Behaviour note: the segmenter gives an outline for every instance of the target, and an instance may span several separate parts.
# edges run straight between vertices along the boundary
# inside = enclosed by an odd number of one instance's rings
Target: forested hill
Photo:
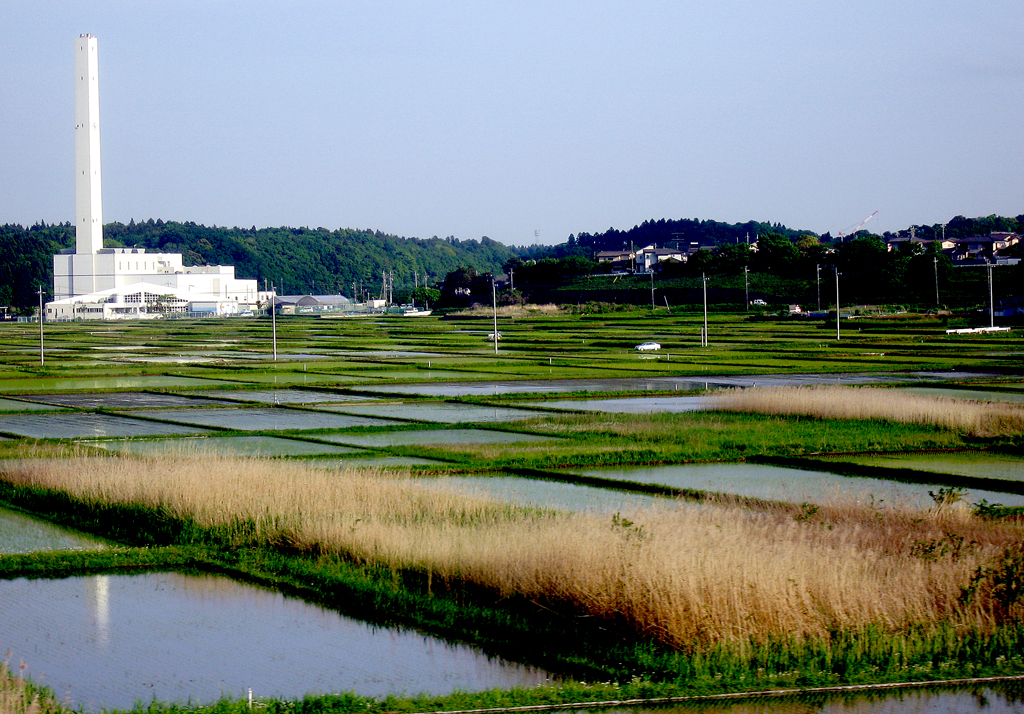
[[[579,233],[574,240],[579,245],[592,248],[596,251],[609,250],[620,250],[633,244],[637,249],[648,245],[667,246],[678,242],[684,247],[691,243],[698,243],[703,246],[709,246],[727,243],[755,242],[759,235],[770,233],[780,234],[794,239],[805,232],[790,229],[782,225],[754,221],[738,224],[730,224],[711,220],[689,219],[668,220],[662,219],[647,221],[628,230],[619,230],[612,228],[602,234]]]
[[[372,231],[295,228],[227,228],[154,220],[137,223],[108,223],[104,228],[105,247],[141,247],[151,252],[182,253],[185,264],[235,265],[237,277],[273,281],[281,293],[339,293],[351,296],[354,282],[372,295],[379,294],[382,270],[394,272],[394,287],[413,286],[414,272],[421,283],[427,275],[433,283],[460,267],[471,267],[480,272],[500,272],[503,264],[516,254],[512,248],[485,237],[478,241],[449,238],[404,238]],[[0,225],[0,304],[23,308],[37,304],[36,290],[40,284],[49,292],[52,288],[52,254],[74,246],[74,228],[70,223],[49,225],[41,224],[25,228],[18,225]]]

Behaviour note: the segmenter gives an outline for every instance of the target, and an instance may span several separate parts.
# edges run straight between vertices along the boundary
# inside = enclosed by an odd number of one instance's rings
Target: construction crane
[[[847,237],[855,234],[869,221],[879,212],[877,210],[863,220],[851,227],[839,232],[838,236],[841,242]]]

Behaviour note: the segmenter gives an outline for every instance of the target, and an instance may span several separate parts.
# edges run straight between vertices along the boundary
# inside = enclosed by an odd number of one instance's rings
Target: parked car
[[[767,304],[765,300],[758,298],[755,299],[751,301],[751,305],[756,306],[767,306]]]
[[[661,349],[660,343],[651,341],[649,342],[645,342],[638,345],[633,348],[637,351],[656,351]]]

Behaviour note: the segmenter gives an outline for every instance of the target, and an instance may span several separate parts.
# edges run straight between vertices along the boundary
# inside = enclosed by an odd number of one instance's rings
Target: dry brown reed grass
[[[778,387],[734,389],[713,398],[713,409],[781,415],[801,415],[840,419],[878,419],[906,423],[930,425],[985,436],[1019,434],[1024,432],[1024,407],[1016,404],[967,400],[912,394],[899,389],[818,385],[806,387]]]
[[[11,672],[7,662],[0,662],[0,714],[64,714],[69,711],[53,698],[41,695],[38,691],[33,690],[22,677]]]
[[[558,305],[552,304],[524,304],[520,305],[507,305],[498,307],[497,312],[499,316],[509,317],[526,316],[541,314],[554,314],[562,311]],[[493,306],[481,304],[459,311],[458,315],[473,316],[485,316],[494,314]]]
[[[957,598],[977,567],[1024,537],[1023,526],[981,520],[954,509],[878,508],[836,501],[809,514],[786,507],[756,511],[714,503],[644,510],[618,516],[550,512],[509,506],[482,498],[418,487],[409,477],[358,470],[324,471],[299,463],[198,454],[164,457],[115,457],[27,460],[0,464],[0,474],[8,481],[66,491],[86,501],[140,504],[213,527],[237,529],[237,539],[335,553],[355,561],[429,573],[433,582],[468,582],[501,596],[526,597],[543,605],[593,616],[685,649],[724,640],[743,641],[778,635],[813,637],[873,623],[895,628],[943,620],[985,627],[994,623],[994,610],[982,600],[963,608]],[[921,558],[920,544],[943,540],[951,534],[969,544],[954,556]]]

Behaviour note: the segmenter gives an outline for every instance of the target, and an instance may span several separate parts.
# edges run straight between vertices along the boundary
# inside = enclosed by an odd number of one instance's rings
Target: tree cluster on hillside
[[[837,270],[841,278],[844,303],[917,303],[935,306],[937,282],[943,304],[964,305],[979,301],[975,284],[984,277],[979,271],[956,270],[950,257],[942,252],[939,243],[903,242],[890,251],[886,241],[898,237],[890,232],[884,237],[863,231],[839,241],[805,232],[770,230],[759,235],[755,251],[744,242],[719,242],[691,253],[685,263],[666,262],[659,265],[659,281],[707,276],[718,279],[740,276],[746,269],[753,275],[770,276],[780,286],[788,286],[773,298],[783,302],[806,301],[809,296],[829,295]],[[612,292],[627,300],[647,300],[649,295],[643,289],[628,297],[624,292],[636,287],[629,278],[617,282],[614,290],[606,283],[580,282],[579,277],[613,271],[613,264],[592,262],[593,251],[571,240],[548,251],[528,250],[505,264],[505,270],[514,272],[514,281],[522,300],[563,302],[570,295],[576,300],[607,300]],[[945,226],[946,239],[983,236],[995,231],[1024,232],[1024,216],[1009,218],[994,216],[970,219],[957,216]],[[1004,286],[1024,283],[1024,263],[1014,268],[998,271],[997,282]],[[925,241],[942,238],[942,225],[915,228],[916,237]],[[734,233],[747,225],[768,226],[764,224],[739,224],[732,226],[705,221],[709,234],[724,226]],[[643,224],[661,229],[674,222],[658,221]],[[1024,246],[1017,246],[1008,252],[1024,258]],[[629,232],[610,232],[618,240]],[[730,234],[723,230],[718,237]]]
[[[570,238],[569,242],[595,251],[618,250],[631,247],[640,248],[650,245],[689,247],[692,243],[704,246],[717,246],[725,244],[746,244],[756,242],[763,234],[774,233],[794,239],[807,231],[792,230],[780,224],[751,221],[744,223],[730,224],[711,220],[687,219],[669,220],[662,219],[647,221],[628,230],[623,231],[610,228],[603,233],[595,234],[582,233]]]
[[[70,223],[54,224],[39,223],[26,228],[13,224],[0,225],[0,305],[11,307],[18,311],[30,310],[39,303],[37,291],[41,286],[47,299],[51,293],[53,281],[53,255],[74,245],[74,228]]]
[[[311,228],[239,228],[209,227],[191,222],[180,223],[149,220],[144,222],[112,223],[104,226],[105,247],[139,247],[151,252],[182,253],[185,265],[235,265],[237,277],[273,282],[281,294],[338,293],[361,298],[379,294],[384,270],[393,273],[395,289],[439,282],[448,272],[467,266],[480,271],[495,271],[515,254],[512,249],[485,236],[479,241],[452,238],[405,238],[368,230]],[[41,224],[27,228],[11,224],[0,227],[0,303],[26,311],[38,302],[35,292],[41,284],[48,294],[52,287],[52,255],[74,245],[74,228],[68,223],[48,226]]]

